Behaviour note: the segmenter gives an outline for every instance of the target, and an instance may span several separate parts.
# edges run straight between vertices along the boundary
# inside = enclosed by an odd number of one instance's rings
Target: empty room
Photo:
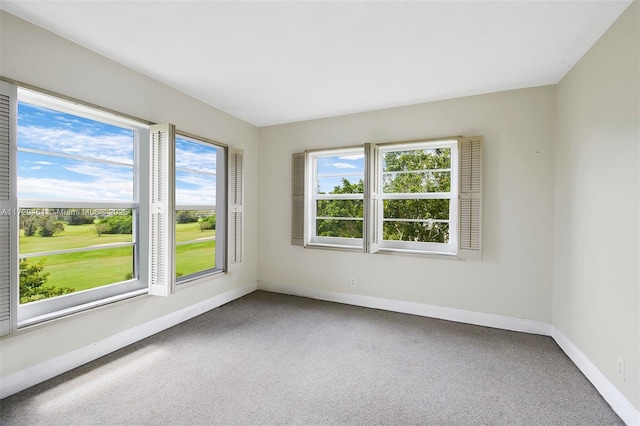
[[[640,425],[640,2],[629,1],[1,1],[0,10],[0,424],[205,424]]]

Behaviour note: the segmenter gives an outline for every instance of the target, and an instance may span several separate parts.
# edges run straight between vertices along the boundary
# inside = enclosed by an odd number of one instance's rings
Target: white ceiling
[[[627,1],[428,1],[416,2],[394,1],[293,2],[273,1],[242,2],[192,1],[3,1],[0,8],[75,42],[253,124],[263,126],[511,89],[557,83],[606,30],[631,2]]]

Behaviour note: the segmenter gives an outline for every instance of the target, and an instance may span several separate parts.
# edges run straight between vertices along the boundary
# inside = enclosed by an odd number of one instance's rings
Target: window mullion
[[[433,193],[385,193],[381,196],[385,200],[406,200],[429,199],[452,199],[452,192],[443,193],[441,192],[437,193]]]

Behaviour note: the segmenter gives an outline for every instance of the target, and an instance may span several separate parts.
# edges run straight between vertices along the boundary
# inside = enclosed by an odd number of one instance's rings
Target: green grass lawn
[[[104,234],[98,237],[95,231],[95,225],[89,224],[83,225],[65,225],[65,229],[62,233],[49,237],[41,237],[37,235],[26,237],[22,229],[20,232],[20,253],[24,254],[87,247],[95,245],[100,245],[112,243],[128,242],[132,242],[132,236],[123,234]]]
[[[215,267],[215,253],[216,243],[215,239],[210,241],[206,241],[182,245],[176,247],[176,272],[180,273],[184,276],[207,269]]]
[[[29,258],[30,264],[45,259],[44,272],[50,273],[47,285],[58,287],[69,287],[78,291],[127,280],[127,275],[133,273],[133,262],[132,247],[106,248],[102,249]],[[54,236],[45,238],[38,236],[25,237],[22,230],[20,236],[20,253],[25,254],[86,247],[133,241],[131,235],[105,234],[99,237],[96,234],[94,225],[66,225],[64,232]],[[200,231],[198,223],[176,224],[176,242],[194,241],[194,243],[176,246],[176,270],[185,276],[206,269],[215,267],[215,240],[207,241],[197,241],[197,239],[215,237],[215,230]]]
[[[176,242],[181,242],[194,240],[202,238],[207,238],[215,236],[215,230],[210,230],[200,231],[199,223],[187,223],[183,224],[176,224]]]

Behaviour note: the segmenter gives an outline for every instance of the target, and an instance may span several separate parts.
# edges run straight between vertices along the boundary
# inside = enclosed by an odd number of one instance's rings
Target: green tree
[[[132,234],[133,222],[133,218],[131,214],[125,215],[114,215],[103,218],[98,221],[96,225],[106,224],[108,227],[101,227],[101,231],[99,235],[102,234]],[[98,229],[95,230],[98,232]]]
[[[180,210],[176,212],[176,222],[181,224],[188,223],[193,223],[198,221],[198,217],[191,211],[187,210]]]
[[[384,192],[400,194],[449,192],[451,188],[451,153],[449,148],[438,148],[434,149],[387,152],[384,156],[382,183]],[[383,201],[384,217],[392,219],[407,219],[412,221],[383,221],[383,239],[388,240],[414,241],[444,243],[449,241],[449,223],[432,222],[428,220],[449,220],[449,199],[423,199],[406,197],[406,199],[390,199]],[[319,219],[317,225],[317,236],[362,238],[363,229],[361,220]],[[317,215],[326,217],[363,218],[363,202],[359,200],[318,200]],[[343,178],[340,185],[335,187],[329,194],[344,194],[363,193],[364,185],[362,179],[355,183]]]
[[[216,230],[216,216],[214,213],[213,215],[205,217],[199,219],[198,222],[201,232],[203,232],[206,230],[212,229]]]
[[[354,238],[362,238],[363,234],[363,220],[325,219],[319,219],[317,225],[317,236]],[[317,216],[333,217],[338,218],[363,218],[363,200],[319,200],[317,207]],[[364,192],[364,183],[362,179],[355,183],[351,183],[348,179],[342,177],[341,185],[335,187],[329,194],[351,194]]]
[[[69,225],[74,225],[93,224],[96,218],[93,216],[82,215],[82,210],[78,209],[69,209],[68,215],[64,216],[64,221]]]
[[[56,216],[48,215],[40,218],[38,222],[39,227],[38,230],[38,234],[42,237],[51,237],[55,235],[64,231],[64,222],[59,220]]]
[[[93,226],[95,226],[96,235],[100,237],[102,234],[107,233],[110,229],[110,227],[108,223],[97,223]]]
[[[37,230],[37,225],[35,220],[33,217],[24,215],[25,216],[20,216],[20,226],[24,231],[24,235],[27,236],[34,236]]]
[[[424,193],[449,192],[451,187],[451,180],[450,171],[445,171],[451,167],[451,157],[449,148],[437,148],[435,149],[389,152],[385,154],[384,161],[383,188],[385,193]],[[383,201],[384,217],[397,219],[444,220],[449,219],[449,199],[395,199]],[[436,222],[427,222],[385,221],[383,227],[383,240],[394,240],[445,243],[449,241],[449,228],[448,223]]]
[[[57,296],[74,292],[73,288],[60,288],[46,285],[50,274],[44,271],[44,264],[45,260],[41,260],[35,264],[31,264],[26,260],[20,260],[19,265],[20,303],[27,303],[43,299]]]

